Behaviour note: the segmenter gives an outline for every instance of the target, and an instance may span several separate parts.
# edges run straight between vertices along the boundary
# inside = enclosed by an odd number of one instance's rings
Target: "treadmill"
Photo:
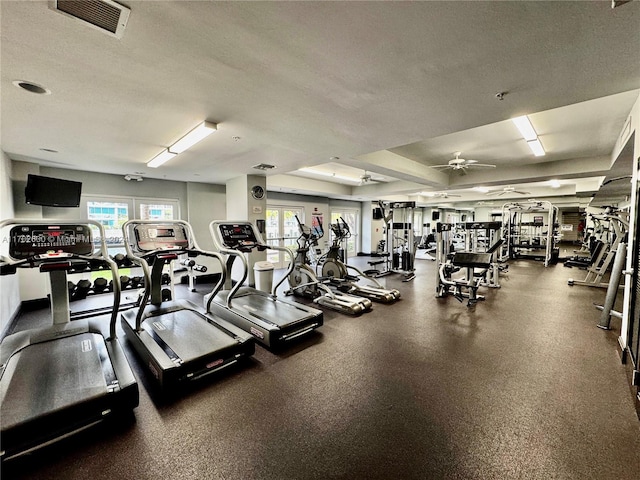
[[[294,267],[294,263],[291,251],[287,248],[267,245],[252,223],[245,221],[232,222],[226,221],[213,221],[210,225],[210,229],[216,249],[227,255],[227,270],[231,273],[234,260],[239,258],[243,267],[242,279],[233,285],[229,275],[224,289],[218,293],[205,296],[205,305],[235,325],[254,336],[258,342],[269,348],[278,348],[293,340],[311,332],[323,324],[323,311],[299,303],[283,301],[277,298],[276,290],[290,274]],[[242,286],[248,277],[249,266],[245,255],[255,249],[262,251],[269,249],[285,252],[290,258],[289,269],[278,283],[273,286],[271,293],[263,292],[254,288]]]
[[[216,294],[223,286],[226,276],[224,260],[218,253],[201,250],[197,245],[190,225],[185,221],[131,220],[123,225],[124,241],[128,259],[142,268],[145,280],[145,289],[138,308],[121,313],[121,322],[126,335],[139,356],[159,383],[161,390],[166,390],[201,378],[229,367],[252,355],[255,350],[255,343],[252,336],[205,309],[185,299],[163,299],[162,284],[163,269],[181,256],[192,258],[202,256],[216,258],[222,267],[220,279],[211,293]]]
[[[57,220],[12,219],[0,222],[0,230],[10,227],[8,257],[0,258],[0,275],[16,274],[20,268],[39,268],[40,272],[49,274],[52,325],[13,333],[4,338],[0,345],[0,415],[1,421],[0,456],[3,461],[28,453],[101,423],[131,412],[139,403],[139,392],[137,383],[116,335],[116,324],[120,298],[120,283],[116,264],[109,258],[102,224],[92,221],[85,221],[81,224],[71,224]],[[113,305],[110,321],[94,319],[70,320],[67,274],[89,271],[107,266],[113,275]],[[92,228],[99,231],[99,239],[92,236]]]

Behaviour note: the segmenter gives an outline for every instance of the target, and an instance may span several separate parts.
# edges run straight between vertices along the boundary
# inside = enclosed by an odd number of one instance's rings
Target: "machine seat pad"
[[[491,264],[491,258],[492,254],[488,253],[455,252],[454,256],[452,261],[453,265],[461,267],[480,268],[489,268]]]

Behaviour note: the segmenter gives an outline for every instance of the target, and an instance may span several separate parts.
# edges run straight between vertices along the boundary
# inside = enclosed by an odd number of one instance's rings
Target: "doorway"
[[[304,223],[304,211],[303,207],[272,206],[268,206],[266,212],[266,222],[265,239],[268,245],[289,248],[294,256],[297,248],[297,239],[299,235],[299,229],[296,216]],[[287,268],[289,260],[284,252],[269,250],[267,252],[267,261],[273,263],[275,268]]]

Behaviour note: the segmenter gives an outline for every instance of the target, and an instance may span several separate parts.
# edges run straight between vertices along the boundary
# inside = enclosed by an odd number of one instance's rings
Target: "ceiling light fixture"
[[[512,121],[519,130],[522,136],[527,142],[535,156],[545,156],[545,151],[541,143],[535,130],[532,125],[528,116],[524,115],[512,119]]]
[[[184,136],[179,140],[169,147],[169,150],[174,153],[179,154],[183,152],[202,140],[212,133],[217,130],[217,124],[205,121],[204,121]]]
[[[526,115],[514,118],[513,117],[512,121],[516,126],[525,140],[529,141],[537,139],[537,134],[530,121],[528,117]]]
[[[527,141],[527,143],[534,154],[536,156],[543,156],[545,155],[545,151],[539,139],[536,139],[532,141]]]
[[[168,148],[166,149],[147,163],[147,167],[156,168],[172,158],[188,149],[205,138],[212,133],[217,130],[217,124],[208,121],[204,121]]]
[[[161,153],[156,156],[150,161],[146,165],[151,168],[156,168],[167,162],[169,160],[173,158],[178,154],[172,152],[165,148]]]
[[[483,193],[487,193],[490,191],[489,189],[485,187],[477,186],[478,187],[474,187],[471,189],[477,192]]]
[[[549,184],[551,188],[559,188],[561,185],[559,181],[554,179],[549,181]]]
[[[329,177],[342,180],[349,181],[357,183],[360,183],[361,179],[359,178],[354,178],[346,176],[336,174],[331,172],[327,172],[304,167],[297,170],[301,172]]]

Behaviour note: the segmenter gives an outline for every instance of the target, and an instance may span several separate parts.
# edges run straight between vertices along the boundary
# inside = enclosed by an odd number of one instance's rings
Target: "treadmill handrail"
[[[113,340],[117,338],[116,331],[116,325],[118,313],[120,306],[121,288],[117,264],[109,257],[105,234],[103,225],[96,221],[85,219],[80,222],[74,222],[63,219],[41,219],[19,218],[3,220],[0,224],[0,230],[10,225],[90,225],[95,227],[99,230],[100,242],[98,251],[96,251],[94,242],[94,250],[91,255],[73,255],[69,258],[87,259],[85,260],[96,259],[103,261],[108,264],[112,274],[113,297],[114,297],[109,327],[109,337],[107,341]],[[22,266],[26,262],[19,260],[12,263]]]
[[[240,258],[243,266],[243,272],[242,279],[232,287],[227,298],[227,307],[231,309],[231,300],[245,282],[248,276],[249,266],[245,257],[240,250],[230,248],[225,246],[220,235],[219,226],[224,225],[249,225],[252,229],[257,242],[250,247],[255,248],[267,249],[286,252],[289,257],[289,265],[287,270],[280,280],[272,287],[271,296],[274,301],[277,297],[276,290],[288,277],[294,269],[294,256],[290,249],[283,247],[268,245],[264,240],[254,224],[248,221],[212,221],[209,226],[210,232],[216,249],[221,253],[232,255]]]
[[[144,254],[145,257],[166,253],[181,254],[186,254],[190,256],[205,256],[217,259],[220,264],[221,271],[219,280],[214,286],[210,295],[212,299],[222,288],[226,280],[227,274],[223,256],[216,252],[204,250],[199,247],[194,236],[192,227],[188,222],[180,220],[142,220],[134,219],[126,222],[122,226],[125,249],[128,259],[142,267],[145,281],[144,293],[139,305],[138,312],[136,316],[136,330],[140,330],[144,312],[144,306],[146,306],[151,294],[151,275],[149,265],[145,258],[136,256],[132,250],[128,240],[129,236],[129,227],[141,224],[166,225],[181,225],[187,233],[188,239],[188,247],[181,249],[158,249]],[[206,305],[206,313],[211,313],[210,306],[210,301]]]

